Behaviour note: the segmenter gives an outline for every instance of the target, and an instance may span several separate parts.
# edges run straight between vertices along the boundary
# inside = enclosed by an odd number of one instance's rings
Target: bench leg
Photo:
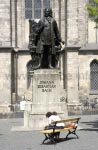
[[[54,134],[45,134],[45,138],[42,143],[42,144],[46,143],[44,142],[49,139],[52,143],[56,143],[56,141],[54,139]]]
[[[54,138],[55,135],[52,133],[53,134],[48,134],[50,141],[55,144],[56,142]]]
[[[75,136],[78,138],[79,138],[76,133],[76,130],[72,131],[68,130],[69,132],[66,137],[67,140],[67,137],[71,134],[77,135]]]
[[[49,138],[45,133],[45,138],[42,143],[42,144],[46,143],[44,142],[49,139]]]
[[[73,131],[72,134],[76,135],[77,138],[79,138],[75,131]]]

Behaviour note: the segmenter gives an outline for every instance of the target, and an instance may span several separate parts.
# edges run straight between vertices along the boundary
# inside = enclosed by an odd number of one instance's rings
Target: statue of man
[[[39,57],[38,65],[35,67],[33,68],[36,69],[43,67],[42,66],[43,61],[44,63],[48,64],[46,68],[51,68],[51,69],[56,66],[54,65],[53,67],[53,62],[55,62],[56,61],[52,59],[54,58],[54,59],[56,58],[52,56],[56,56],[58,49],[59,51],[61,47],[60,46],[61,44],[59,43],[63,43],[64,44],[61,39],[61,38],[56,21],[52,16],[52,9],[50,8],[46,8],[44,11],[44,18],[39,21],[38,24],[35,24],[34,21],[30,21],[30,23],[32,31],[30,35],[30,41],[29,46],[31,50],[31,53],[32,59],[34,55],[32,52],[35,52],[37,57]],[[46,60],[45,58],[46,56]]]
[[[57,47],[58,46],[59,46],[62,41],[61,38],[58,28],[56,21],[52,16],[52,9],[50,8],[46,8],[44,11],[44,17],[41,21],[40,19],[39,25],[41,30],[39,31],[41,31],[40,34],[40,42],[42,50],[43,53],[47,53],[48,57],[48,68],[53,68],[52,63],[52,56],[55,55],[56,55]],[[41,65],[41,62],[40,63]]]

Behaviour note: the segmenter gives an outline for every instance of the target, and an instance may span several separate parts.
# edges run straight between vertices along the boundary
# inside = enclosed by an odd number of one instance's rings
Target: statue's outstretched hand
[[[62,52],[65,48],[65,42],[63,40],[61,43],[61,50]]]
[[[61,42],[64,46],[65,42],[65,41],[61,41]]]

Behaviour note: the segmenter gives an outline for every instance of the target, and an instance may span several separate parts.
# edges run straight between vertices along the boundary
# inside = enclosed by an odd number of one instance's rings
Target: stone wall
[[[25,34],[25,27],[24,29],[25,24],[24,15],[25,15],[24,4],[24,0],[17,0],[17,18],[16,18],[15,9],[15,0],[12,0],[10,4],[10,0],[4,0],[2,1],[0,0],[0,46],[11,46],[11,44],[14,48],[16,45],[15,46],[16,42],[16,37],[14,36],[17,36],[17,47],[23,47],[25,42],[24,36]],[[16,23],[17,20],[17,25]],[[16,20],[15,22],[15,18]]]
[[[68,40],[67,44],[69,45],[73,45],[82,46],[87,42],[88,34],[87,25],[88,25],[87,23],[88,19],[86,7],[87,0],[76,0],[72,1],[70,0],[68,1],[67,14],[67,42]]]
[[[24,21],[25,15],[25,5],[24,0],[17,0],[17,8],[18,6],[17,11],[17,26],[18,30],[17,31],[18,43],[18,47],[24,47],[25,45],[25,19]]]
[[[28,62],[32,59],[31,58],[29,52],[21,51],[22,52],[18,52],[18,77],[17,75],[18,79],[18,100],[21,100],[21,97],[26,94],[28,90],[28,85],[27,87],[28,83],[26,82],[28,82],[27,67]]]
[[[15,47],[23,47],[25,44],[25,3],[24,3],[25,1],[23,0],[19,1],[21,0],[17,0],[17,3],[15,3],[15,0],[14,0],[12,1],[11,2],[11,13],[12,11],[11,18],[11,24],[12,32],[11,30],[12,42],[12,46]],[[16,13],[15,11],[15,6],[17,6],[16,12],[17,11]]]
[[[6,46],[4,45],[9,46],[10,46],[10,0],[2,0],[4,1],[0,0],[0,46]]]
[[[98,53],[96,49],[96,51],[92,50],[83,50],[81,51],[80,49],[79,58],[79,96],[80,100],[86,100],[88,98],[94,97],[93,98],[98,96],[98,93],[96,96],[93,92],[93,95],[90,90],[90,64],[93,60],[97,59],[95,60],[98,60]]]
[[[81,45],[81,47],[85,45],[88,41],[88,15],[86,7],[86,5],[88,1],[89,0],[77,0],[78,2],[77,11],[78,15],[77,13],[78,17],[78,21],[77,19],[78,23],[78,43],[80,47]]]
[[[9,109],[8,107],[11,103],[11,48],[0,48],[0,111],[2,111],[2,112],[6,110],[7,112]]]
[[[79,47],[76,48],[75,46],[75,48],[71,47],[67,47],[67,70],[66,74],[67,84],[67,100],[69,105],[73,104],[77,104],[79,103],[78,90],[78,53]]]

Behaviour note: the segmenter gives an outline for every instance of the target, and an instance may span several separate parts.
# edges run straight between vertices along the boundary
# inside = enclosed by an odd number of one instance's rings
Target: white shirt
[[[61,120],[59,116],[55,115],[51,115],[48,119],[48,123],[51,124],[52,121],[57,121]],[[65,126],[64,123],[57,123],[56,126]]]
[[[26,101],[24,100],[25,101],[21,101],[20,104],[20,110],[25,110],[26,105]]]

